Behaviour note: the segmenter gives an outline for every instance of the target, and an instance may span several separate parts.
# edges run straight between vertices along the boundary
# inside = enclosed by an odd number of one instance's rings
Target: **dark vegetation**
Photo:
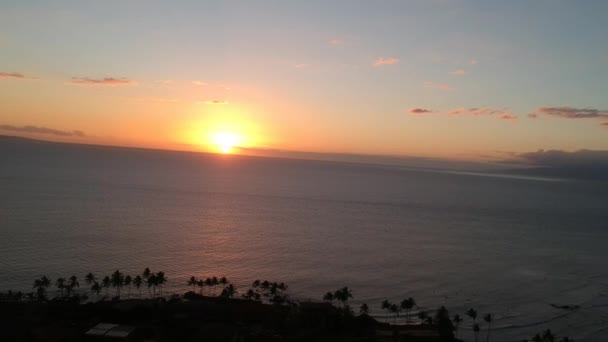
[[[351,288],[345,287],[325,293],[322,302],[300,302],[289,297],[287,284],[256,279],[242,294],[226,277],[189,278],[187,285],[193,288],[183,295],[164,296],[163,289],[168,280],[164,272],[153,272],[147,267],[141,274],[130,276],[118,271],[100,278],[91,273],[84,277],[85,292],[76,276],[52,280],[44,275],[33,282],[33,292],[26,293],[9,291],[0,295],[0,341],[115,341],[119,340],[140,341],[460,341],[458,331],[464,320],[459,314],[451,315],[443,305],[434,312],[423,311],[411,296],[397,303],[384,300],[378,307],[392,317],[392,323],[379,321],[369,316],[370,307],[364,302],[355,313],[349,302],[354,297]],[[490,342],[493,316],[487,313],[480,318],[472,307],[465,313],[476,342],[480,339]],[[97,336],[90,333],[101,323],[112,323],[129,332],[121,337],[107,335]],[[559,339],[548,330],[524,341],[541,342],[567,342],[572,340],[566,337]],[[53,287],[56,295],[52,297],[48,294]],[[397,323],[403,313],[405,319]]]

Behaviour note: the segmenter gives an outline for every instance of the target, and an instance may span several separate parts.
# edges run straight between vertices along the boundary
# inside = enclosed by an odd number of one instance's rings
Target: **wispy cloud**
[[[196,86],[205,86],[209,84],[207,83],[199,80],[196,80],[192,81],[192,84]]]
[[[16,79],[27,80],[38,79],[34,77],[28,77],[21,73],[11,72],[0,72],[0,79]]]
[[[304,63],[298,63],[300,64],[295,64],[294,67],[298,69],[301,69],[310,67],[310,64]]]
[[[169,79],[165,80],[156,80],[155,83],[157,84],[164,85],[169,86],[167,85],[171,85],[175,82],[172,80]]]
[[[124,78],[114,78],[110,77],[106,78],[101,78],[95,79],[97,78],[79,77],[73,77],[70,82],[70,84],[78,85],[99,86],[128,86],[137,85],[138,83],[132,80]]]
[[[451,71],[450,74],[455,75],[461,76],[466,74],[466,71],[462,69],[456,69],[458,70]]]
[[[541,114],[555,117],[571,119],[608,119],[608,110],[601,110],[590,108],[559,107],[539,107],[536,111],[537,114]]]
[[[433,110],[422,108],[412,108],[408,110],[408,113],[413,114],[425,114],[432,113],[433,111]]]
[[[608,168],[608,151],[596,150],[580,150],[571,152],[560,150],[542,150],[542,149],[535,152],[522,153],[517,155],[519,158],[539,166],[550,167],[601,167]]]
[[[507,113],[500,116],[499,117],[500,119],[505,120],[516,120],[519,118],[516,115]]]
[[[206,101],[202,101],[198,103],[200,103],[210,105],[225,105],[229,104],[229,102],[224,100],[208,100]]]
[[[531,119],[536,119],[538,118],[538,114],[534,113],[531,113],[527,114],[527,117]]]
[[[422,84],[425,88],[429,88],[443,90],[451,90],[453,89],[450,85],[441,83],[435,83],[430,81],[426,81]]]
[[[461,107],[459,108],[455,108],[447,111],[446,113],[452,115],[462,115],[485,116],[493,116],[491,115],[500,116],[508,115],[511,116],[516,116],[509,112],[506,108],[500,109],[485,107],[477,107],[467,108]]]
[[[384,58],[385,57],[381,57],[374,61],[373,65],[377,67],[379,66],[390,65],[398,64],[400,61],[399,59],[394,57],[390,57]]]
[[[86,137],[85,133],[79,130],[74,130],[70,131],[60,130],[39,126],[25,125],[27,126],[15,126],[6,124],[2,124],[0,127],[1,130],[15,132],[23,133],[42,134],[46,134],[59,136],[63,136]]]
[[[471,59],[469,62],[470,65],[475,65],[479,63],[479,61],[475,59]]]

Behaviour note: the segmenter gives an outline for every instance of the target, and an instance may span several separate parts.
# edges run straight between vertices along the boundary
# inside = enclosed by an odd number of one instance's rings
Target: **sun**
[[[233,148],[239,144],[240,140],[240,136],[234,133],[226,132],[219,132],[212,135],[212,141],[217,147],[221,153],[228,154],[232,152]]]

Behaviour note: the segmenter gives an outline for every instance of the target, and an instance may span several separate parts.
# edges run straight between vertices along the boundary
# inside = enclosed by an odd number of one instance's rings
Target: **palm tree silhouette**
[[[127,298],[130,298],[131,284],[132,286],[133,279],[130,275],[126,275],[124,279],[124,285],[127,286],[128,290],[128,294]]]
[[[487,337],[486,341],[489,342],[490,338],[491,325],[492,319],[493,319],[491,314],[486,314],[484,317],[484,321],[488,323],[487,330]]]
[[[116,288],[116,292],[115,296],[120,297],[120,291],[124,284],[124,275],[118,270],[116,270],[111,276],[111,286],[115,288]]]
[[[333,303],[334,297],[334,293],[332,292],[328,292],[323,296],[323,300],[328,301],[331,303]]]
[[[147,283],[148,291],[149,297],[150,295],[150,288],[151,286],[149,282],[149,277],[154,274],[152,274],[150,269],[147,267],[146,267],[143,272],[142,275],[143,278],[146,283]]]
[[[340,301],[342,304],[343,309],[346,309],[348,306],[348,300],[352,298],[353,298],[352,291],[347,287],[343,287],[335,292],[334,294],[334,298]]]
[[[148,276],[147,281],[146,279],[148,289],[152,288],[152,295],[154,299],[156,296],[156,287],[158,284],[157,275],[154,273],[153,273]]]
[[[40,279],[36,279],[34,282],[33,287],[36,291],[37,296],[39,301],[43,301],[46,300],[46,296],[47,290],[51,283],[51,279],[46,276],[42,276]]]
[[[95,281],[91,286],[91,292],[92,296],[94,293],[97,297],[100,294],[101,290],[101,286]]]
[[[479,325],[477,324],[476,323],[477,311],[472,308],[470,308],[466,313],[466,315],[470,317],[473,321],[473,329],[475,333],[475,341],[477,342],[479,329]]]
[[[391,312],[391,305],[393,305],[389,302],[391,301],[385,300],[381,303],[381,307],[382,309],[387,311],[387,314],[390,314]]]
[[[133,284],[138,290],[139,294],[139,298],[141,298],[141,288],[143,281],[142,277],[139,275],[137,275],[133,280]]]
[[[456,313],[453,317],[453,319],[456,335],[457,335],[458,330],[459,326],[462,321],[462,318],[457,314]]]
[[[64,288],[66,287],[65,282],[66,284],[65,278],[61,277],[57,279],[55,285],[56,283],[56,287],[59,289],[60,293],[60,297],[63,297],[64,295]]]
[[[86,285],[91,286],[95,283],[96,283],[97,279],[95,277],[93,273],[89,272],[85,277],[85,281]],[[93,295],[92,288],[91,289],[91,295]]]
[[[477,342],[478,338],[478,334],[480,330],[480,327],[478,323],[474,323],[473,325],[473,329],[475,336],[474,334],[475,338],[475,342]]]
[[[236,287],[231,283],[229,285],[222,290],[221,297],[229,298],[233,298],[237,293]]]
[[[390,307],[390,312],[394,314],[394,322],[396,323],[400,313],[400,307],[396,304],[391,304]]]
[[[192,290],[194,293],[195,289],[195,285],[196,287],[198,284],[197,278],[195,276],[191,276],[187,283],[187,285],[192,286]]]
[[[409,313],[411,309],[413,309],[416,304],[414,299],[412,297],[408,297],[410,298],[405,299],[400,303],[400,307],[405,310],[406,314],[406,322],[409,322]]]
[[[66,286],[67,291],[67,295],[70,296],[74,288],[79,288],[79,283],[76,276],[74,275],[73,275],[68,279],[67,288]]]
[[[161,271],[156,274],[156,280],[160,290],[160,294],[161,298],[163,296],[162,292],[163,288],[163,285],[167,282],[167,278],[165,277],[165,273],[162,271]]]
[[[108,292],[109,288],[112,284],[111,280],[109,276],[105,276],[102,280],[101,287],[105,289],[105,297],[109,296],[108,295]]]
[[[363,303],[360,307],[360,314],[363,315],[368,315],[369,313],[369,308],[367,304],[365,303]]]

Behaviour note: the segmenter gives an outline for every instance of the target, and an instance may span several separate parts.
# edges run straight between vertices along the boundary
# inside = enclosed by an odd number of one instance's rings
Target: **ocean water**
[[[443,305],[462,316],[469,307],[494,315],[492,341],[516,341],[548,328],[560,335],[567,335],[582,341],[608,341],[608,187],[606,183],[496,177],[368,165],[85,146],[0,141],[0,290],[30,290],[33,279],[45,274],[54,279],[75,274],[82,278],[89,271],[101,276],[118,269],[135,275],[146,267],[165,271],[169,279],[168,292],[184,292],[187,277],[227,276],[243,289],[256,278],[287,282],[292,297],[320,299],[325,292],[347,285],[354,290],[354,306],[366,301],[376,316],[383,320],[380,302],[385,299],[396,301],[412,296],[425,311]],[[458,335],[469,339],[471,322],[465,318]],[[551,304],[581,306],[573,311],[553,308]]]

